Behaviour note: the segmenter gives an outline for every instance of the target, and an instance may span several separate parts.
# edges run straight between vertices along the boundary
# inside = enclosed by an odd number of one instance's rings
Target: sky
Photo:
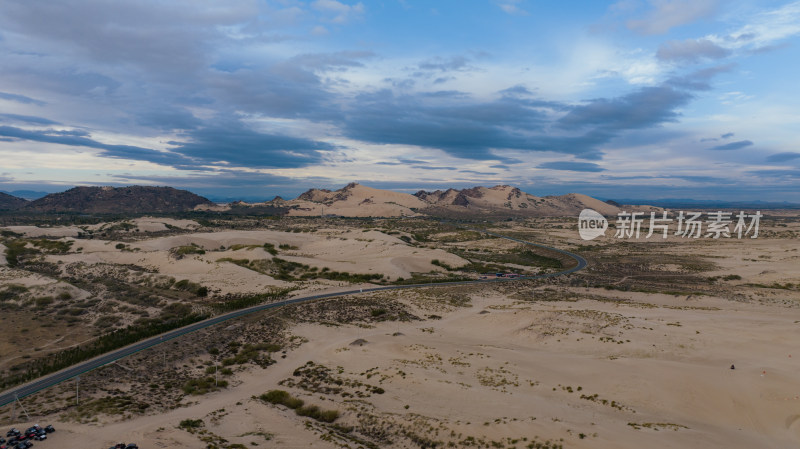
[[[291,198],[310,188],[339,188],[351,182],[403,192],[509,184],[537,196],[580,192],[606,200],[612,198],[788,201],[800,204],[800,88],[800,2],[761,0],[622,0],[618,2],[518,0],[310,0],[47,0],[3,0],[0,4],[0,190],[62,191],[77,185],[169,185],[218,199]]]

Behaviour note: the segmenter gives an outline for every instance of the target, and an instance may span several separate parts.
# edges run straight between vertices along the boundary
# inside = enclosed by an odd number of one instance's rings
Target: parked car
[[[54,427],[51,425],[47,425],[44,429],[47,433],[51,433],[56,431]]]

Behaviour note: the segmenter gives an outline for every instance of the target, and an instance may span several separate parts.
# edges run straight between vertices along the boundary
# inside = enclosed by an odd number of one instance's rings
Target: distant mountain
[[[28,200],[34,200],[46,196],[50,192],[27,190],[16,190],[12,191],[0,191],[0,193],[5,193],[11,195]]]
[[[506,184],[488,188],[480,186],[462,190],[451,189],[431,192],[419,191],[414,195],[430,205],[422,212],[433,215],[451,216],[458,215],[484,216],[488,215],[509,216],[576,216],[584,209],[592,209],[604,215],[616,215],[622,208],[618,205],[612,204],[581,194],[573,194],[539,197],[526,193],[515,187]],[[628,210],[652,210],[647,206],[628,207]]]
[[[109,213],[171,213],[192,210],[198,206],[214,206],[212,202],[205,198],[184,190],[180,190],[168,187],[130,186],[117,188],[111,187],[77,187],[63,192],[50,194],[27,204],[24,209],[33,211],[50,212]]]
[[[487,188],[481,186],[460,190],[453,189],[432,191],[420,191],[412,195],[403,193],[372,188],[355,183],[351,183],[339,190],[312,189],[289,201],[278,198],[270,202],[253,204],[252,207],[267,206],[287,208],[289,216],[310,216],[331,215],[353,217],[390,217],[424,215],[447,217],[495,217],[564,216],[576,216],[586,207],[606,215],[616,215],[622,208],[578,193],[559,196],[539,197],[526,193],[515,187],[504,185]],[[625,206],[630,211],[647,211],[656,209],[648,206]]]
[[[14,196],[4,193],[0,192],[0,210],[15,210],[24,207],[28,202],[27,200]]]
[[[272,201],[286,207],[290,207],[289,215],[306,215],[310,216],[331,215],[354,217],[360,217],[379,216],[383,217],[416,215],[418,209],[428,207],[425,202],[409,194],[372,188],[355,183],[351,183],[341,189],[334,191],[323,189],[311,189],[290,201],[278,199]]]

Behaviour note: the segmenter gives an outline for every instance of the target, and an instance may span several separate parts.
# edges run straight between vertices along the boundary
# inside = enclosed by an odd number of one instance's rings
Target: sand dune
[[[415,195],[372,188],[355,183],[351,183],[336,191],[313,189],[301,194],[298,198],[286,201],[282,199],[252,205],[266,205],[289,208],[289,216],[319,216],[323,214],[347,217],[392,217],[451,214],[484,215],[551,216],[577,216],[584,208],[591,208],[605,215],[616,215],[620,210],[633,211],[658,211],[662,209],[649,206],[625,206],[621,208],[582,194],[539,197],[526,193],[515,187],[504,185],[489,187],[477,187],[461,190],[452,189],[429,192],[419,191]]]

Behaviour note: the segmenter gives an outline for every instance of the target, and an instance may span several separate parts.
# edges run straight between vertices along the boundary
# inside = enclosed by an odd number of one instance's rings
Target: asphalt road
[[[155,336],[75,365],[55,373],[47,375],[23,385],[8,390],[0,394],[0,406],[6,405],[42,390],[76,377],[80,375],[164,342],[220,323],[232,319],[257,312],[293,304],[355,294],[389,290],[409,289],[424,287],[462,285],[491,282],[504,282],[525,279],[538,279],[565,275],[581,270],[587,266],[586,260],[579,255],[563,250],[478,229],[468,229],[484,233],[492,236],[546,249],[568,256],[576,261],[576,266],[559,272],[532,276],[524,276],[516,278],[498,278],[494,279],[405,285],[384,286],[300,297],[251,307],[224,314]]]

